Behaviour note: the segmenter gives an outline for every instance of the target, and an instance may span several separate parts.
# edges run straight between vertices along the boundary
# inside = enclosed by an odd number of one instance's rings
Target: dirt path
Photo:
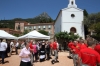
[[[36,62],[35,61],[34,66],[74,66],[73,63],[72,59],[67,58],[68,54],[68,52],[59,52],[59,63],[51,64],[51,60],[42,62]],[[19,66],[20,63],[20,59],[18,55],[15,55],[15,52],[12,56],[5,59],[6,63],[4,64],[0,64],[0,66]],[[1,60],[1,59],[0,58],[0,60]]]

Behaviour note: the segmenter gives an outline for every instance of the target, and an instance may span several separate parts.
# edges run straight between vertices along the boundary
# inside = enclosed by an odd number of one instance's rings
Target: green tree
[[[60,40],[61,42],[65,41],[74,40],[78,38],[79,37],[77,33],[76,36],[74,33],[62,32],[58,32],[60,33],[56,33],[55,36],[58,41]]]
[[[89,27],[90,31],[91,31],[96,33],[90,36],[96,39],[96,40],[100,40],[100,22],[94,24]]]
[[[89,29],[94,31],[95,33],[99,34],[100,32],[100,22],[93,24],[89,27]]]
[[[21,35],[17,34],[14,34],[14,36],[19,37]]]
[[[86,26],[87,24],[87,27],[91,27],[89,26],[95,23],[100,22],[99,20],[100,14],[98,13],[91,13],[93,14],[89,14],[87,18],[85,15],[83,22]]]
[[[89,34],[89,31],[94,31],[90,29],[92,28],[93,29],[95,24],[99,22],[100,22],[100,12],[97,13],[93,13],[88,15],[87,18],[85,15],[83,22],[84,23],[85,35]],[[85,10],[84,9],[84,11],[85,11]]]
[[[28,30],[24,30],[23,35],[27,34],[29,31]]]
[[[50,34],[48,32],[43,30],[39,30],[38,32],[40,33],[48,36]]]
[[[96,14],[96,22],[100,22],[100,12],[99,12],[97,13]]]
[[[88,13],[85,8],[84,10],[83,13],[84,11],[84,16],[87,17],[88,17]]]

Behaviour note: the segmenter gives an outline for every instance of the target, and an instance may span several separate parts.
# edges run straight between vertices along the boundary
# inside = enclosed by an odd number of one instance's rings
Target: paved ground
[[[51,64],[51,60],[42,62],[36,62],[35,61],[34,66],[74,66],[73,63],[72,59],[67,58],[68,54],[68,52],[59,52],[59,63]],[[2,65],[1,63],[0,66],[19,66],[20,62],[20,57],[17,55],[13,54],[12,56],[5,59],[5,61],[6,63]],[[0,60],[1,60],[1,59],[0,58]]]

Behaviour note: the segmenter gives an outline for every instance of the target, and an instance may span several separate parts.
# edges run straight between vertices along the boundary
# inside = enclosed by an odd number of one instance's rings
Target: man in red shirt
[[[99,43],[95,46],[94,50],[98,52],[100,55],[100,43]]]
[[[32,51],[33,48],[32,43],[33,45],[33,40],[30,40],[30,45],[29,46]]]
[[[53,43],[52,48],[54,52],[54,56],[55,56],[53,60],[51,62],[53,65],[55,62],[59,62],[58,59],[58,54],[59,46],[57,41],[56,39]]]
[[[81,43],[80,50],[83,49],[87,48],[87,44],[85,44],[84,40],[81,40]]]
[[[29,45],[31,53],[31,65],[33,62],[33,55],[34,57],[33,50],[34,52],[33,48],[32,43],[33,45],[33,40],[30,40],[30,44]]]
[[[77,42],[76,49],[77,47],[79,51],[81,47],[81,40],[78,40]]]
[[[100,65],[100,57],[99,53],[97,53],[94,49],[95,45],[96,45],[94,41],[88,41],[87,45],[88,43],[88,48],[87,48],[80,50],[79,59],[79,60],[80,65],[78,66],[96,66],[97,64]],[[81,61],[82,59],[82,63]]]
[[[71,40],[68,45],[69,51],[69,56],[67,57],[72,58],[72,52],[74,45],[74,44]]]
[[[79,48],[77,46],[78,42],[76,41],[74,41],[74,45],[72,47],[73,61],[74,65],[75,66],[79,65],[78,64],[78,60],[79,52]]]

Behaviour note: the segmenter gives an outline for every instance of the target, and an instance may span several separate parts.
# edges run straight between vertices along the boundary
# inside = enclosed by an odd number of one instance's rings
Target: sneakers
[[[56,62],[53,60],[50,62],[53,64]]]

